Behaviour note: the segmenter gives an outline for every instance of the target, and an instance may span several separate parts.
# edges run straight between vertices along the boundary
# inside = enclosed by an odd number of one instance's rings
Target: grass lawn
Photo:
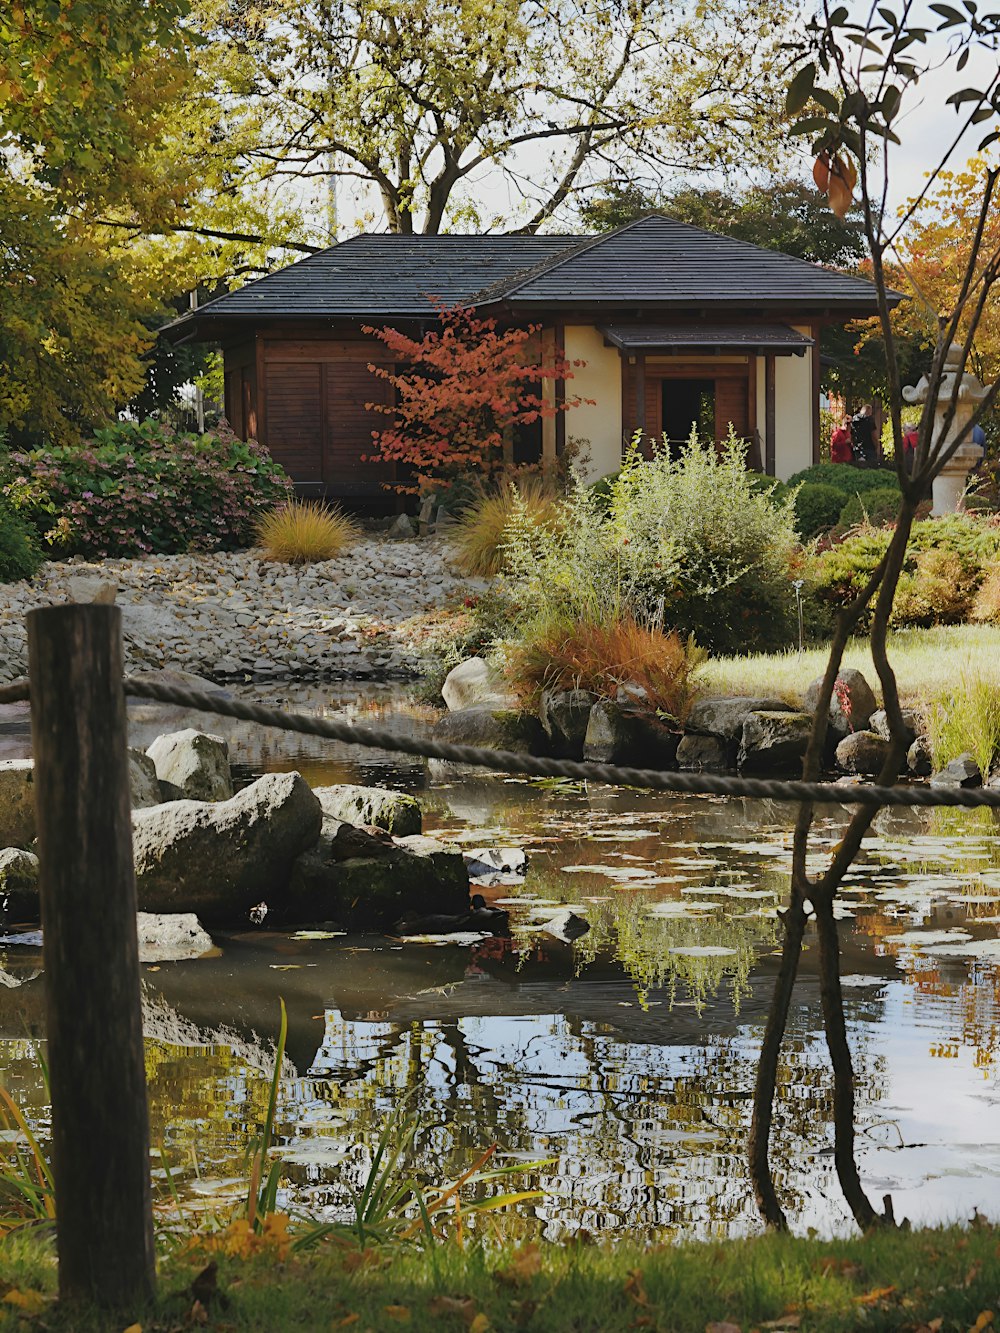
[[[897,675],[903,702],[911,706],[928,702],[958,684],[963,674],[977,676],[1000,688],[1000,628],[982,625],[964,625],[897,631],[889,635],[888,652]],[[800,701],[810,682],[824,672],[828,648],[816,646],[800,654],[794,651],[739,657],[723,657],[710,660],[699,671],[697,679],[705,695],[739,695],[780,697],[791,703]],[[861,670],[877,694],[881,694],[867,639],[852,640],[844,656],[844,666]]]
[[[274,1250],[243,1259],[215,1256],[197,1247],[163,1267],[159,1308],[114,1319],[65,1311],[35,1294],[52,1292],[55,1276],[52,1254],[33,1243],[10,1237],[0,1246],[0,1277],[9,1289],[0,1304],[0,1328],[21,1328],[33,1302],[35,1327],[58,1330],[163,1333],[195,1327],[222,1330],[375,1330],[454,1331],[551,1330],[603,1333],[642,1329],[671,1333],[747,1333],[751,1330],[977,1330],[997,1329],[992,1314],[1000,1308],[1000,1229],[984,1225],[961,1229],[885,1233],[831,1243],[772,1236],[741,1242],[656,1246],[571,1244],[491,1250],[445,1242],[429,1253],[401,1248],[361,1251],[330,1246],[303,1258],[283,1258]],[[196,1306],[190,1283],[212,1257],[218,1257],[218,1295],[198,1286],[202,1299]]]

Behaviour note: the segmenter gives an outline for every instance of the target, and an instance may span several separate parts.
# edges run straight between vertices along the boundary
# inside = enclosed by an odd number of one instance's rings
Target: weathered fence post
[[[152,1297],[155,1277],[149,1168],[149,1137],[140,995],[120,610],[110,605],[63,605],[35,610],[28,615],[29,666],[51,1096],[60,1294],[63,1300],[92,1302],[123,1311]]]

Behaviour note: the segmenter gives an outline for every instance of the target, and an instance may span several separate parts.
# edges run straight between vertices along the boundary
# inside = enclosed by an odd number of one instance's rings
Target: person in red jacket
[[[845,416],[831,434],[830,457],[832,463],[852,463],[854,460],[850,419]]]

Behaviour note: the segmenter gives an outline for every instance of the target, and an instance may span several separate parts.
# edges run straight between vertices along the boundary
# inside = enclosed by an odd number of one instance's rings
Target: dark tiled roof
[[[707,323],[673,325],[631,324],[602,325],[599,330],[612,344],[624,350],[650,352],[678,352],[711,348],[718,351],[769,351],[785,355],[800,354],[813,344],[813,339],[784,325],[723,325]]]
[[[651,215],[540,263],[533,275],[507,282],[501,297],[510,304],[581,305],[608,303],[648,307],[656,305],[701,306],[705,304],[733,306],[868,306],[874,312],[874,287],[867,281],[841,274],[798,259],[658,215]]]
[[[244,317],[311,317],[350,316],[378,318],[389,315],[430,315],[429,296],[451,305],[469,300],[484,284],[504,283],[567,250],[576,238],[561,236],[406,236],[402,235],[359,235],[262,278],[201,306],[197,316]]]
[[[448,304],[506,305],[510,308],[615,306],[645,309],[826,308],[875,313],[874,288],[865,281],[657,215],[646,216],[614,232],[592,237],[550,236],[360,235],[289,266],[212,301],[169,325],[173,331],[211,319],[348,318],[382,320],[388,317],[429,315],[429,296]]]

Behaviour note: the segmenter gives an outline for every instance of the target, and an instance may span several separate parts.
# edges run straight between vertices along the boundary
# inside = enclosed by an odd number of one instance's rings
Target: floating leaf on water
[[[983,961],[1000,961],[1000,939],[995,938],[986,940],[974,940],[964,943],[932,945],[929,949],[935,956],[962,957]]]
[[[673,946],[667,951],[673,955],[692,957],[712,957],[735,956],[739,953],[736,949],[724,946],[713,945]]]
[[[646,905],[647,914],[658,919],[697,919],[706,912],[718,909],[719,904],[712,902],[699,903],[688,900],[672,901]]]
[[[317,940],[328,939],[343,936],[348,932],[337,930],[333,931],[323,930],[300,930],[293,933],[291,938],[303,940]]]
[[[745,899],[773,899],[776,895],[774,890],[755,890],[745,889],[734,886],[719,886],[703,885],[701,886],[688,886],[681,889],[681,893],[693,893],[706,894]]]
[[[441,947],[449,945],[463,946],[467,947],[478,943],[487,938],[492,938],[488,932],[456,932],[447,934],[424,934],[401,936],[400,938],[404,944],[420,944]]]
[[[943,944],[958,943],[971,940],[972,936],[968,932],[961,930],[923,930],[917,929],[886,937],[884,942],[888,945],[900,945],[921,948],[933,945]]]
[[[652,869],[641,869],[637,867],[629,867],[602,865],[576,865],[563,867],[564,873],[585,873],[600,874],[619,879],[647,879],[655,873]]]
[[[281,1149],[282,1161],[289,1164],[316,1167],[332,1167],[341,1165],[350,1154],[350,1146],[335,1141],[318,1138]]]

